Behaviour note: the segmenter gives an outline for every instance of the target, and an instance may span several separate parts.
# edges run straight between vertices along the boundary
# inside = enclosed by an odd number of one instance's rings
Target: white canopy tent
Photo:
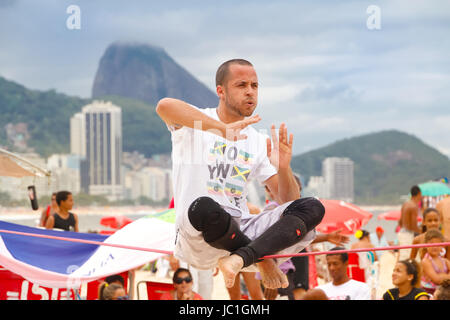
[[[15,177],[20,178],[28,176],[49,177],[51,175],[50,171],[46,170],[21,157],[16,154],[0,148],[0,176],[9,177]]]

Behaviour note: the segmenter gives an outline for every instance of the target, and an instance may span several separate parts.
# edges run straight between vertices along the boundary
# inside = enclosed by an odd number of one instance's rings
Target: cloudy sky
[[[280,124],[283,120],[294,134],[294,150],[296,154],[329,144],[339,139],[387,129],[397,129],[414,135],[450,157],[450,1],[387,0],[321,1],[183,1],[39,0],[0,0],[0,75],[32,89],[46,90],[51,89],[74,96],[89,97],[98,63],[107,46],[115,41],[138,41],[163,47],[177,62],[215,92],[214,75],[219,63],[231,58],[241,57],[252,61],[258,73],[260,88],[258,112],[264,120],[258,126],[266,129],[271,123]],[[71,4],[80,7],[80,29],[69,29],[66,23],[70,15],[66,11]],[[380,11],[371,11],[372,5]]]

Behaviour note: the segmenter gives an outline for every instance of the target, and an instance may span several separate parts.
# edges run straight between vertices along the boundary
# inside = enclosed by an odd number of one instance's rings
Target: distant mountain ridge
[[[0,77],[0,145],[16,152],[26,152],[33,151],[45,157],[55,153],[70,153],[70,119],[75,113],[80,112],[83,106],[92,102],[92,99],[84,99],[59,93],[53,90],[45,91],[31,90],[19,84]],[[99,99],[110,101],[122,108],[123,151],[137,151],[148,157],[157,154],[171,153],[170,133],[156,113],[155,107],[140,101],[128,98],[113,96],[104,96]]]
[[[200,107],[215,107],[217,103],[217,96],[171,59],[163,49],[146,45],[125,45],[116,43],[110,46],[102,57],[93,88],[94,99],[108,100],[122,107],[123,131],[123,151],[137,151],[148,157],[156,154],[171,153],[170,133],[155,111],[155,104],[162,96],[169,96],[185,100]],[[293,171],[300,173],[307,184],[309,177],[322,175],[322,161],[327,157],[348,157],[354,161],[356,202],[362,204],[398,204],[401,195],[407,194],[412,185],[450,175],[450,159],[414,136],[394,130],[388,130],[337,141],[325,147],[294,156],[292,160]],[[45,91],[31,90],[17,83],[5,79],[0,76],[0,146],[6,147],[10,150],[21,152],[20,148],[33,148],[36,152],[45,157],[55,153],[68,153],[70,149],[70,118],[84,106],[94,100],[70,96],[51,90]]]
[[[24,86],[4,78],[0,77],[0,145],[8,148],[11,150],[23,152],[35,150],[39,154],[48,156],[53,153],[68,153],[70,150],[70,117],[75,113],[80,111],[82,106],[88,103],[89,100],[58,93],[54,90],[42,91],[28,89]],[[25,149],[16,146],[16,140],[20,140],[21,135],[25,136],[25,141],[22,141]],[[20,134],[13,132],[9,132],[8,128],[21,126],[22,131]]]
[[[407,195],[412,185],[450,175],[450,159],[412,135],[394,130],[388,130],[379,132],[367,134],[335,142],[329,145],[300,155],[294,156],[291,163],[294,171],[300,173],[307,184],[310,177],[322,175],[322,161],[328,157],[347,157],[354,161],[354,179],[355,199],[357,203],[380,204],[394,204],[399,203],[401,195]]]
[[[152,45],[137,43],[128,43],[116,42],[109,46],[101,58],[92,88],[92,98],[112,95],[125,97],[143,101],[151,105],[155,106],[160,99],[166,97],[178,98],[201,108],[216,107],[218,103],[218,96],[194,77],[168,55],[164,49]]]

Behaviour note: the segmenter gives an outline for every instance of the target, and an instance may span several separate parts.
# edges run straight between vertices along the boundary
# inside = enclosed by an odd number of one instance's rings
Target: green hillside
[[[171,140],[170,133],[164,123],[156,113],[155,108],[143,102],[129,98],[114,96],[107,96],[100,99],[111,101],[115,104],[122,107],[123,142],[123,149],[127,152],[137,151],[149,157],[155,154],[171,153]]]
[[[395,204],[400,202],[400,196],[407,194],[412,185],[441,177],[450,175],[450,163],[449,159],[414,136],[393,130],[369,134],[342,140],[329,145],[294,157],[292,161],[293,170],[302,175],[306,184],[311,176],[322,175],[322,161],[327,157],[348,157],[354,161],[354,180],[356,202],[360,204]],[[92,100],[68,96],[51,90],[47,91],[29,90],[23,86],[0,77],[0,146],[4,146],[13,151],[19,151],[7,134],[7,126],[25,123],[27,132],[26,145],[45,157],[55,153],[68,153],[70,149],[70,118]],[[171,149],[170,135],[164,124],[157,115],[153,106],[141,101],[115,96],[103,96],[96,99],[109,100],[122,108],[123,140],[124,151],[137,151],[148,157],[156,154],[169,153]]]
[[[294,157],[292,161],[292,168],[303,176],[306,184],[311,176],[322,176],[322,161],[328,157],[348,157],[354,161],[354,176],[355,202],[362,204],[396,204],[400,202],[400,196],[407,194],[412,185],[441,177],[450,175],[450,161],[447,157],[414,136],[393,130],[359,136],[339,141],[327,146]]]
[[[6,146],[12,149],[12,142],[7,139],[6,124],[26,123],[29,136],[27,143],[28,147],[34,148],[36,152],[44,156],[54,153],[68,153],[70,150],[70,117],[75,113],[80,110],[82,106],[88,102],[87,100],[58,93],[53,90],[45,91],[29,90],[23,86],[0,77],[0,145]]]
[[[5,146],[14,151],[22,151],[14,148],[13,142],[8,137],[6,129],[7,124],[26,123],[29,138],[26,142],[27,146],[32,148],[39,154],[46,157],[54,153],[70,153],[70,119],[76,112],[80,112],[82,107],[93,100],[69,96],[51,90],[47,91],[29,90],[23,86],[0,77],[0,146]],[[111,101],[122,108],[123,138],[123,145],[124,151],[137,151],[149,157],[154,154],[167,153],[171,151],[170,135],[164,124],[157,115],[154,107],[143,102],[127,98],[117,97],[102,97],[102,99]]]

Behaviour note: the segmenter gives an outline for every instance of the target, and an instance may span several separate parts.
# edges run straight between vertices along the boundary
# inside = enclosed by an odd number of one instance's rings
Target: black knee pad
[[[210,245],[216,248],[226,250],[231,252],[250,243],[250,239],[243,234],[237,222],[215,201],[208,197],[200,197],[195,200],[188,209],[188,217],[190,222],[195,229],[201,232],[205,241]]]
[[[231,216],[226,212],[223,209],[216,201],[209,197],[200,197],[193,201],[188,210],[188,217],[190,222],[195,229],[199,231],[203,232],[211,226],[213,226],[217,229],[221,229],[225,232],[231,218]],[[217,231],[220,233],[220,230]]]
[[[244,268],[256,262],[265,255],[271,255],[295,244],[302,240],[308,231],[303,221],[295,215],[288,215],[283,216],[263,233],[245,247],[242,247],[234,252],[243,258],[244,264]]]
[[[265,255],[271,255],[295,244],[302,240],[307,233],[312,230],[322,221],[325,211],[321,202],[314,198],[302,198],[294,201],[286,208],[279,220],[271,226],[262,234],[248,245],[237,250],[235,253],[241,256],[244,261],[244,267],[256,262]]]
[[[301,198],[294,201],[283,211],[283,216],[289,215],[293,215],[301,219],[304,223],[308,231],[312,230],[318,225],[319,225],[323,218],[325,213],[325,209],[321,202],[317,199],[312,197],[308,197],[306,198]]]

